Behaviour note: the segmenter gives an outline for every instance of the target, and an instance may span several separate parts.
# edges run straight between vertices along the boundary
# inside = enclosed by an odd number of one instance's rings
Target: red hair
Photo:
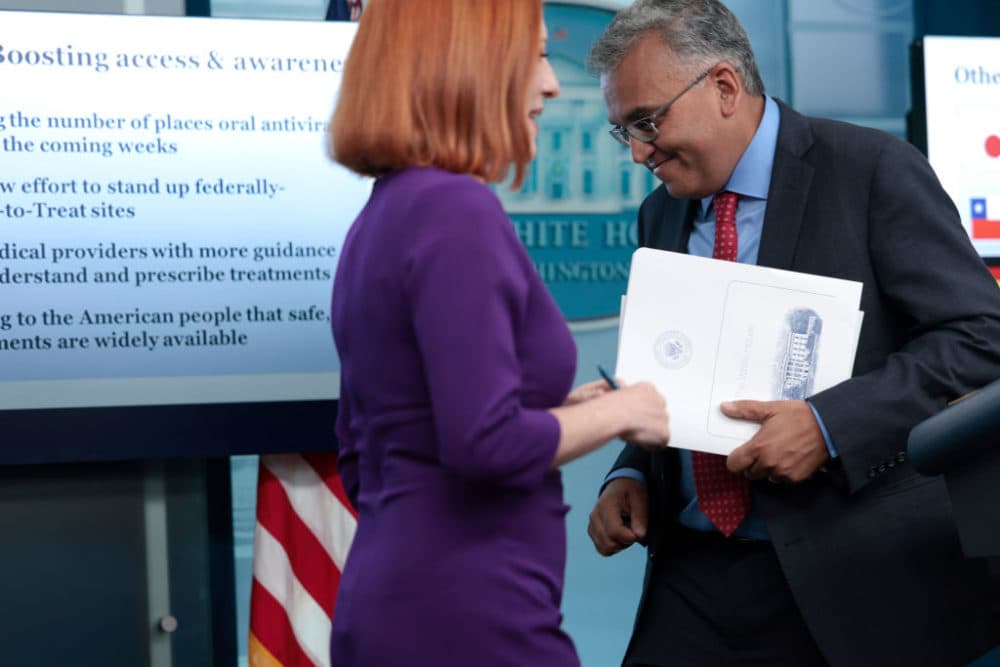
[[[471,174],[490,182],[502,181],[512,163],[515,167],[514,188],[519,186],[533,153],[526,108],[528,87],[537,66],[541,25],[541,0],[370,0],[366,5],[345,65],[338,104],[333,114],[329,134],[331,158],[362,175],[378,176],[404,166],[433,166],[454,172]]]

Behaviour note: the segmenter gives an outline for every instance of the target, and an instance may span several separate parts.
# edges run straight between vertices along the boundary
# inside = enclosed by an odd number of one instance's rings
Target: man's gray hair
[[[747,34],[738,20],[720,0],[636,0],[633,4],[619,11],[603,35],[594,43],[587,57],[587,68],[598,74],[605,74],[613,70],[620,64],[642,36],[654,31],[683,63],[707,67],[724,60],[730,63],[739,74],[748,93],[752,95],[764,95],[764,88]]]

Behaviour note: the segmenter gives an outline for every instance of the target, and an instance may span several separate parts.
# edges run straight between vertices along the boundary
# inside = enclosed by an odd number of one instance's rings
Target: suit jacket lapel
[[[801,227],[803,222],[814,170],[803,158],[813,143],[812,133],[807,120],[779,100],[780,122],[769,193],[758,257],[758,265],[786,269],[793,268],[795,251]]]
[[[665,240],[670,244],[666,249],[677,252],[686,253],[689,239],[693,226],[693,221],[699,202],[691,200],[670,200],[668,208],[676,206],[676,210],[668,214],[667,218],[679,219],[683,220],[683,224],[673,226],[670,233],[670,237]]]
[[[677,252],[686,252],[696,206],[697,202],[685,199],[675,199],[667,195],[664,185],[660,185],[650,197],[640,214],[639,239],[641,246]]]

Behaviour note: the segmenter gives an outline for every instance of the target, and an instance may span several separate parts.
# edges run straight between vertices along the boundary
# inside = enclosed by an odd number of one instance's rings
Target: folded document
[[[726,455],[747,440],[760,428],[758,423],[726,418],[719,409],[720,402],[743,399],[765,400],[804,399],[851,376],[863,313],[859,309],[862,283],[651,249],[642,247],[633,254],[627,292],[622,304],[616,374],[628,383],[650,380],[666,398],[671,418],[671,446]]]

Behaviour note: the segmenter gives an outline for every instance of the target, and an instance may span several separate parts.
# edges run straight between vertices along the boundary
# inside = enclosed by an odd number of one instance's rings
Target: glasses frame
[[[647,144],[655,142],[659,135],[659,130],[656,121],[668,112],[671,107],[683,96],[709,75],[716,68],[715,64],[702,73],[670,100],[650,114],[625,125],[615,125],[608,130],[612,137],[624,146],[628,147],[632,138]]]

